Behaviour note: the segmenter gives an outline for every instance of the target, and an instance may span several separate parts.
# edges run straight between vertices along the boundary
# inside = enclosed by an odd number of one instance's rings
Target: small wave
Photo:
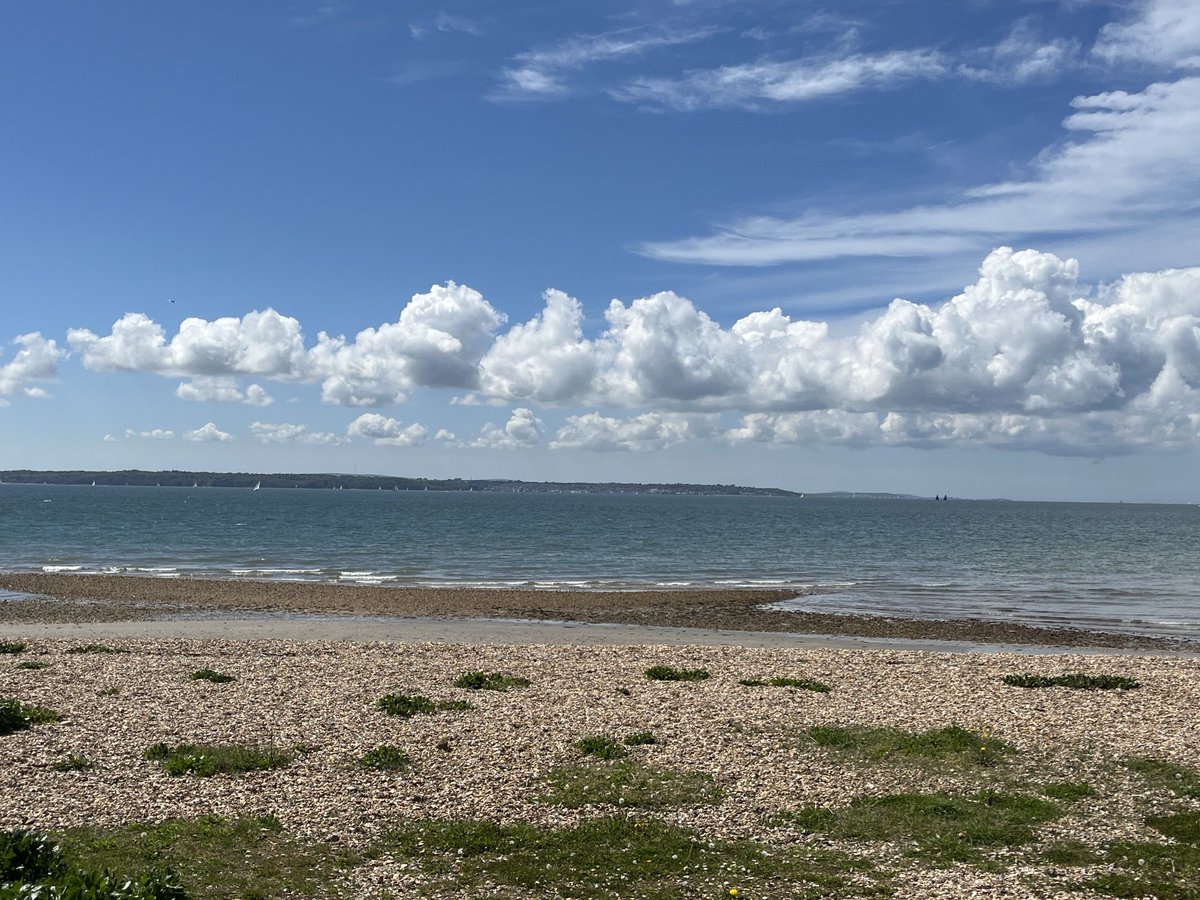
[[[84,570],[86,566],[80,565],[43,565],[41,568],[43,572],[48,573],[75,572],[79,572]]]

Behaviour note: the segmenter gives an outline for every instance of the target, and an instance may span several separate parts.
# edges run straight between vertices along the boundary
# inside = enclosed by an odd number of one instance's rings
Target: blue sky
[[[0,468],[179,468],[555,479],[686,480],[986,496],[1195,501],[1200,425],[1200,269],[1200,28],[1200,8],[1187,0],[1031,2],[638,2],[582,4],[310,2],[130,2],[119,4],[7,2],[0,19]]]

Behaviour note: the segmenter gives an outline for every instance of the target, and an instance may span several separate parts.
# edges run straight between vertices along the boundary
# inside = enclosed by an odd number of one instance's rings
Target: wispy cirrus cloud
[[[517,54],[510,65],[502,71],[498,87],[490,94],[492,100],[547,100],[568,96],[572,91],[571,75],[595,64],[618,61],[638,57],[657,49],[696,42],[711,36],[717,30],[712,27],[673,28],[631,28],[597,34],[571,36],[555,44]]]
[[[851,215],[823,214],[814,210],[792,217],[754,217],[735,221],[706,236],[644,243],[636,250],[649,257],[680,262],[756,266],[857,256],[930,256],[974,250],[1003,241],[1024,241],[1035,235],[1116,232],[1136,233],[1138,226],[1159,223],[1164,216],[1193,217],[1197,209],[1200,169],[1195,164],[1195,147],[1200,146],[1200,77],[1151,85],[1141,92],[1116,91],[1075,98],[1063,126],[1073,139],[1048,149],[1031,163],[1028,179],[981,185],[943,204]]]
[[[801,102],[867,89],[888,89],[916,80],[942,78],[950,69],[942,54],[929,49],[892,51],[880,54],[854,54],[837,58],[777,61],[767,60],[689,72],[679,78],[639,78],[609,92],[614,99],[682,111],[691,111],[707,108],[761,108],[767,105]]]
[[[1141,0],[1135,7],[1132,16],[1127,20],[1108,24],[1101,30],[1092,51],[1095,56],[1112,62],[1129,61],[1152,63],[1182,68],[1200,68],[1200,6],[1193,0]]]

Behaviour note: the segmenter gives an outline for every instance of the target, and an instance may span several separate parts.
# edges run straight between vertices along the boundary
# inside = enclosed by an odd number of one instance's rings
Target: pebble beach
[[[1072,804],[1039,831],[1040,839],[1101,845],[1162,837],[1145,825],[1148,815],[1199,806],[1146,783],[1121,760],[1150,758],[1200,768],[1200,659],[1188,653],[953,653],[906,649],[788,648],[651,644],[620,646],[306,640],[105,639],[106,652],[79,653],[79,639],[23,636],[30,617],[8,614],[0,636],[25,643],[21,652],[0,656],[0,696],[53,709],[61,720],[0,737],[0,827],[49,830],[213,816],[272,816],[303,841],[363,851],[400,822],[467,818],[563,829],[622,809],[602,803],[573,808],[547,801],[548,778],[581,762],[580,738],[652,733],[657,742],[629,751],[636,765],[699,776],[715,790],[707,799],[645,813],[713,840],[754,841],[769,849],[837,846],[888,870],[889,889],[896,897],[1100,897],[1085,887],[1094,868],[1066,868],[1014,858],[1009,868],[915,865],[897,842],[841,842],[788,823],[787,813],[812,807],[836,810],[863,798],[918,792],[967,795],[990,784],[1029,792],[1048,782],[1087,782],[1095,795]],[[1013,750],[996,769],[846,757],[812,741],[813,726],[886,727],[913,733],[955,726]],[[144,755],[158,743],[264,744],[293,749],[294,759],[282,768],[236,776],[172,777]],[[412,859],[386,851],[350,864],[331,881],[330,896],[408,896],[428,887],[430,878]],[[1136,691],[1028,690],[1003,684],[1005,674],[1116,674],[1141,683]],[[420,695],[470,706],[404,718],[386,714],[377,701],[388,694]],[[355,762],[379,744],[404,748],[410,763],[403,773],[363,771]],[[501,672],[530,682],[506,691],[468,691],[453,684],[468,671]],[[710,675],[696,682],[654,681],[644,673],[658,664]],[[816,680],[829,691],[769,686],[778,677]],[[53,764],[75,754],[93,763],[87,771],[57,771]],[[436,896],[512,896],[478,886]],[[191,678],[203,668],[233,676],[225,685]],[[105,607],[91,584],[75,596],[91,595],[94,609]],[[30,583],[5,575],[4,587]]]

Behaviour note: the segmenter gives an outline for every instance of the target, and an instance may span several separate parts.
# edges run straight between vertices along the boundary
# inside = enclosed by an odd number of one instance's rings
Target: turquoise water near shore
[[[5,570],[282,579],[371,584],[595,589],[765,587],[796,590],[790,608],[821,612],[849,612],[943,618],[962,616],[1200,638],[1200,507],[1180,505],[1037,503],[646,495],[528,494],[0,485],[0,567]]]

